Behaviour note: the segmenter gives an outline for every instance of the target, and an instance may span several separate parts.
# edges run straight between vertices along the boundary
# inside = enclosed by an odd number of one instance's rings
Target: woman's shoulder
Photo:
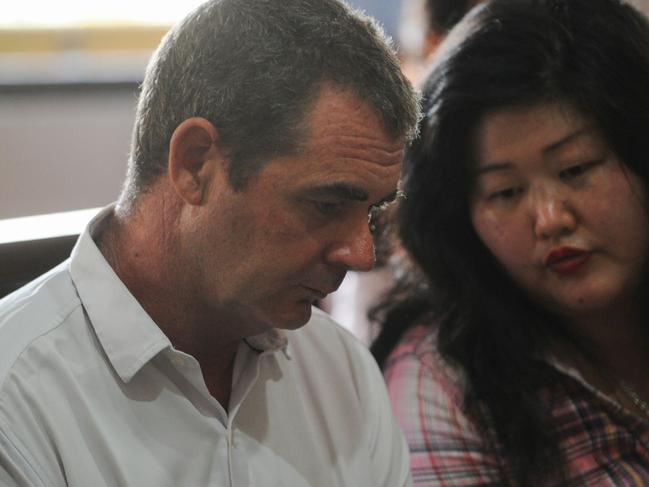
[[[386,365],[385,376],[389,395],[395,416],[408,442],[411,454],[411,468],[415,481],[440,485],[449,479],[464,479],[462,485],[502,485],[500,474],[502,460],[491,442],[491,433],[486,432],[466,410],[464,402],[465,382],[461,371],[444,358],[438,347],[438,328],[430,324],[418,324],[407,330],[390,356]]]
[[[438,330],[437,326],[431,323],[419,323],[412,326],[404,332],[390,354],[386,363],[386,369],[405,361],[414,360],[427,365],[431,365],[439,360],[438,343]]]
[[[413,326],[404,333],[386,361],[384,372],[385,379],[390,389],[421,388],[423,383],[430,394],[446,396],[450,400],[458,405],[463,402],[465,379],[461,370],[443,357],[438,345],[438,326],[433,322],[423,322]]]

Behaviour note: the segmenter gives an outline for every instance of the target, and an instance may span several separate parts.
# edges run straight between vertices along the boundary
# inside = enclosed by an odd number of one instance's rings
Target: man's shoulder
[[[58,266],[0,300],[0,385],[20,355],[36,341],[61,325],[81,304],[70,276],[67,260]]]

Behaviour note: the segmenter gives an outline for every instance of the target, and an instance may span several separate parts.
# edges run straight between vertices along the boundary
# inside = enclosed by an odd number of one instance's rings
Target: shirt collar
[[[290,358],[290,354],[288,348],[288,342],[285,331],[278,329],[271,329],[264,333],[248,337],[243,340],[253,349],[259,352],[267,352],[265,351],[273,352],[282,350],[287,357]]]
[[[98,248],[91,236],[94,230],[112,213],[114,205],[103,209],[87,226],[78,240],[71,254],[70,273],[90,322],[100,343],[113,367],[124,382],[129,382],[138,371],[161,350],[171,346],[169,340],[142,307],[115,273]]]
[[[96,245],[92,237],[93,233],[113,213],[114,205],[109,205],[90,221],[79,238],[71,254],[70,270],[72,278],[95,333],[111,364],[124,382],[129,382],[139,370],[157,354],[165,348],[171,348],[170,341],[141,306],[116,274]],[[289,358],[288,341],[285,333],[278,329],[272,329],[264,333],[246,338],[245,342],[254,350],[260,352],[273,352],[281,350]]]

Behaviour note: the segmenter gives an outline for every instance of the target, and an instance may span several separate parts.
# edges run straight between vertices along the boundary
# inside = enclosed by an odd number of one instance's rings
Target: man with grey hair
[[[165,486],[389,487],[410,485],[407,447],[392,417],[380,373],[365,348],[311,305],[336,289],[348,269],[371,269],[374,259],[369,219],[375,208],[394,198],[403,147],[414,132],[418,116],[417,100],[379,29],[371,21],[335,0],[212,0],[199,7],[165,37],[149,65],[139,101],[126,183],[117,205],[106,208],[89,224],[66,262],[0,302],[0,486],[156,487]]]

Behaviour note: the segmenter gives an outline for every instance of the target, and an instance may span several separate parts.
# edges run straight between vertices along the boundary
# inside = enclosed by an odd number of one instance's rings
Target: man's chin
[[[293,330],[302,327],[308,322],[311,317],[312,311],[312,302],[307,300],[301,300],[289,307],[276,313],[272,320],[275,327],[279,329]]]

